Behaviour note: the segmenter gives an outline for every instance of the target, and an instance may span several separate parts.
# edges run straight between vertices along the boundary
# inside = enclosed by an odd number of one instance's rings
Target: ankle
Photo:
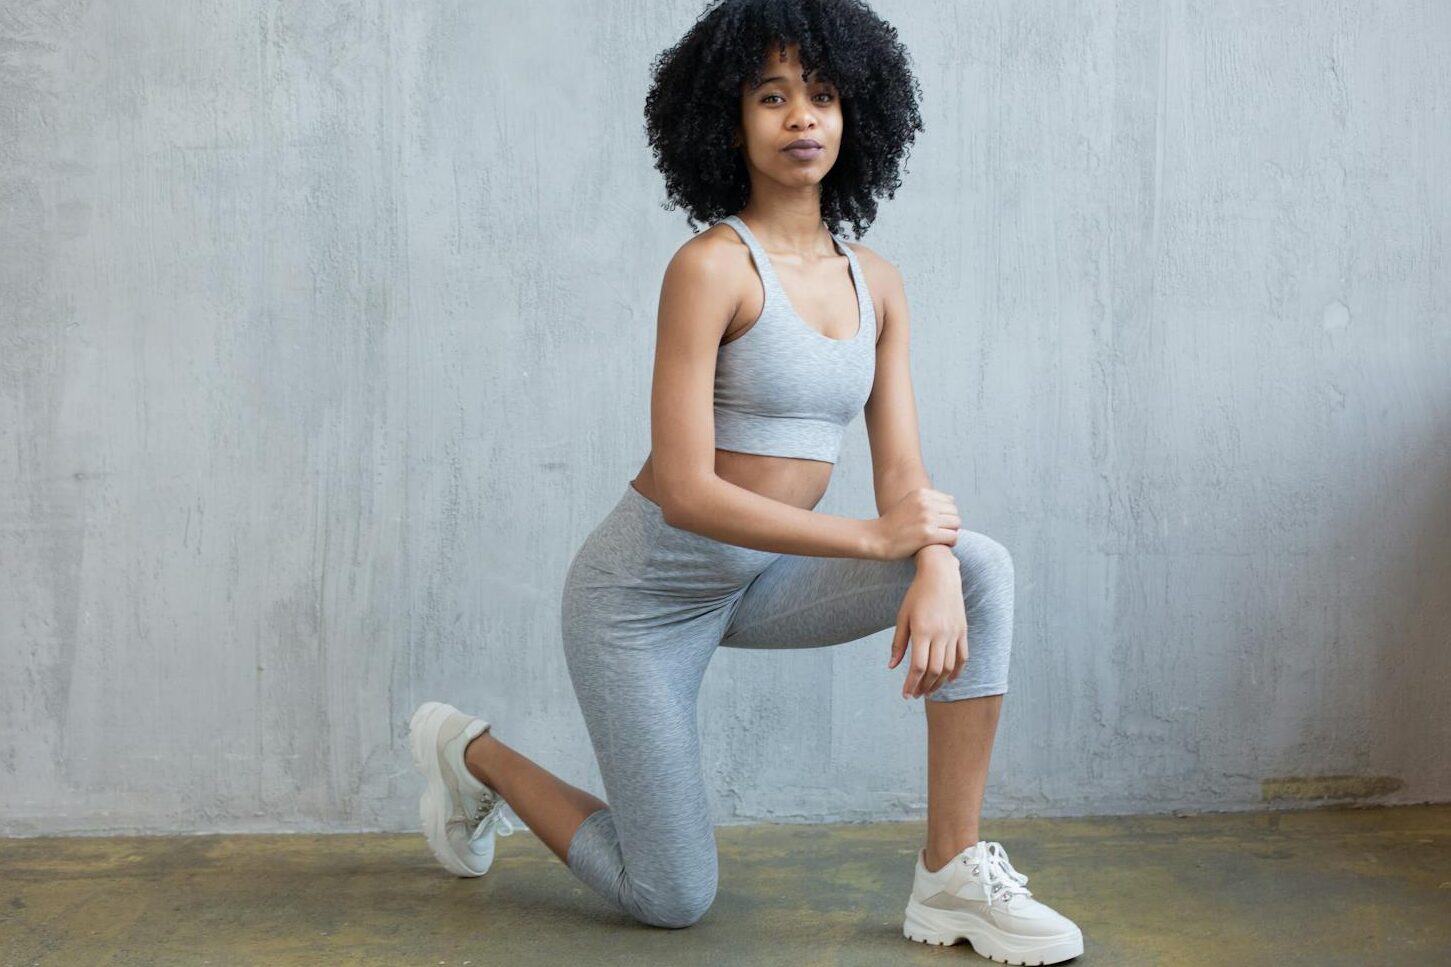
[[[962,837],[941,843],[935,843],[926,845],[923,850],[923,862],[928,872],[937,872],[968,848],[978,842],[975,834],[970,838]]]
[[[500,744],[492,735],[492,728],[474,737],[463,750],[462,756],[465,767],[474,778],[487,785],[493,786],[492,775],[495,769],[496,753]]]

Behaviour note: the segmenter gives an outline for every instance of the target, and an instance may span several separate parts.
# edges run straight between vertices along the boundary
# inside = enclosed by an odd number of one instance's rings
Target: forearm
[[[808,556],[873,558],[871,521],[826,514],[797,507],[750,491],[715,475],[696,481],[687,493],[676,495],[666,519],[671,525],[723,542],[771,552]]]
[[[877,480],[875,486],[876,499],[879,515],[884,514],[908,493],[916,488],[932,488],[932,483],[924,468],[919,465],[890,471]],[[919,571],[936,563],[957,565],[951,546],[931,542],[915,552],[914,557]]]

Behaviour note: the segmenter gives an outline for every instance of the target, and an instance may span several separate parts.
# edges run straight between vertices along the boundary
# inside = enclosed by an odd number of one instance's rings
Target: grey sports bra
[[[747,245],[764,289],[764,305],[756,322],[745,332],[718,348],[714,390],[715,447],[725,450],[836,462],[844,428],[863,407],[875,380],[876,316],[856,255],[840,236],[832,235],[836,248],[846,256],[858,303],[859,322],[855,336],[838,340],[816,331],[796,313],[773,270],[768,256],[742,219],[733,215],[723,218]]]

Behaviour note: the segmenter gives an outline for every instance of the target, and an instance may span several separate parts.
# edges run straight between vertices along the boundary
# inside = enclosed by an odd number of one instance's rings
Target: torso
[[[719,477],[750,491],[805,509],[813,509],[826,491],[834,464],[822,461],[735,452],[717,448],[715,452],[715,472]],[[648,455],[638,474],[630,483],[637,491],[656,504],[660,503],[654,484],[651,459]]]
[[[717,448],[715,452],[715,473],[724,480],[763,496],[807,510],[814,508],[827,490],[834,464],[825,461],[736,452]],[[781,279],[781,285],[789,289],[790,300],[812,327],[832,338],[848,339],[857,331],[857,300],[849,284],[843,287],[841,279],[848,278],[845,255],[820,265],[809,278],[797,272]],[[742,293],[738,310],[721,339],[722,346],[745,334],[763,310],[763,290],[744,243],[739,242]],[[660,502],[653,475],[652,455],[648,455],[630,486],[659,506]],[[881,315],[879,299],[871,299],[877,316],[876,335],[880,339]],[[721,232],[731,239],[738,238],[730,228],[714,227],[707,231]],[[789,270],[780,260],[773,259],[778,276]]]

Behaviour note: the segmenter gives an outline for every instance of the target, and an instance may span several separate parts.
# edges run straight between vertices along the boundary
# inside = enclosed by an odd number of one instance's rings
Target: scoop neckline
[[[826,229],[840,255],[847,257],[849,277],[852,281],[858,327],[853,335],[840,339],[829,336],[811,326],[794,307],[767,252],[746,223],[737,215],[730,215],[726,220],[736,227],[743,229],[754,260],[755,251],[759,249],[788,313],[803,329],[828,343],[846,346],[854,343],[862,337],[866,330],[865,319],[866,306],[863,299],[864,281],[859,278],[856,259],[839,235]],[[738,342],[757,328],[768,307],[770,287],[763,285],[763,308],[748,330],[721,348]],[[760,267],[757,263],[758,276]]]

